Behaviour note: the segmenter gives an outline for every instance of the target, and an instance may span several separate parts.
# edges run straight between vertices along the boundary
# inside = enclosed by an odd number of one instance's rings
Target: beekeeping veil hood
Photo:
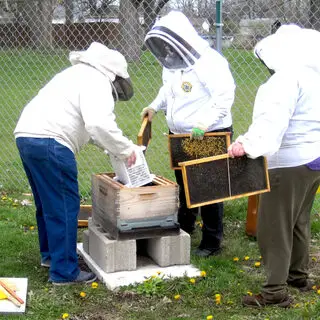
[[[129,100],[133,95],[133,90],[131,82],[130,77],[127,70],[127,63],[125,58],[120,52],[108,48],[104,45],[97,42],[93,42],[87,50],[81,51],[74,51],[70,53],[69,58],[72,65],[82,63],[87,64],[93,67],[98,70],[102,73],[109,78],[113,88],[113,93],[115,100]]]
[[[263,39],[255,45],[254,52],[255,56],[262,60],[267,67],[276,72],[280,70],[299,68],[303,66],[311,68],[320,73],[320,32],[312,29],[305,29],[293,24],[283,25],[273,34]]]
[[[203,52],[209,47],[209,43],[200,37],[186,16],[182,13],[178,11],[171,11],[170,13],[158,20],[147,34],[145,40],[146,45],[152,53],[165,68],[172,69],[183,69],[194,65],[196,61],[200,58]]]

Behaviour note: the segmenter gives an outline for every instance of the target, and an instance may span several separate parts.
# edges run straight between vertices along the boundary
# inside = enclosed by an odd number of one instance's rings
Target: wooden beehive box
[[[230,158],[227,153],[219,156],[211,157],[179,163],[182,169],[183,179],[185,190],[187,204],[188,208],[192,208],[233,199],[239,198],[270,191],[269,179],[266,160],[263,156],[256,159],[251,159],[246,156],[234,158]]]
[[[212,132],[210,133],[205,133],[204,138],[201,140],[190,139],[190,134],[172,134],[168,135],[168,144],[170,159],[170,165],[172,169],[181,169],[178,162],[184,162],[208,157],[215,156],[227,153],[227,150],[230,144],[230,140],[231,132]]]
[[[160,176],[155,176],[152,182],[145,186],[129,188],[119,182],[114,180],[114,173],[102,173],[92,176],[92,214],[93,222],[101,226],[105,232],[109,233],[111,238],[117,239],[126,237],[126,234],[135,234],[135,238],[143,238],[151,234],[155,235],[157,231],[161,233],[164,230],[179,231],[179,225],[177,222],[177,215],[179,202],[178,197],[178,184]]]

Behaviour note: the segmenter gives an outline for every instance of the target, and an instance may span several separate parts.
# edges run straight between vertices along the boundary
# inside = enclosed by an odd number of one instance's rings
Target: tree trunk
[[[30,32],[31,46],[38,48],[43,46],[46,47],[51,47],[53,42],[52,35],[52,26],[53,8],[53,4],[54,0],[44,0],[40,1],[32,0],[25,0],[19,3],[20,8],[18,8],[19,12],[21,12],[24,22],[27,26]]]
[[[134,5],[132,1],[128,0],[121,0],[120,5],[119,20],[120,18],[120,36],[121,34],[120,42],[120,46],[119,50],[123,53],[128,61],[137,61],[140,57],[141,49],[143,41],[143,32],[141,24],[139,20],[138,8]]]
[[[316,29],[316,30],[320,31],[320,0],[310,0],[309,18],[310,28]]]

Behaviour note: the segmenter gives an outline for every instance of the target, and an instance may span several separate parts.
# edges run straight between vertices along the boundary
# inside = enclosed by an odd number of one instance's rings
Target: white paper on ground
[[[19,307],[17,306],[10,301],[6,299],[2,300],[0,300],[0,315],[3,314],[17,314],[24,313],[26,308],[27,289],[28,283],[28,278],[0,278],[0,280],[4,280],[13,284],[17,289],[16,294],[25,302]]]

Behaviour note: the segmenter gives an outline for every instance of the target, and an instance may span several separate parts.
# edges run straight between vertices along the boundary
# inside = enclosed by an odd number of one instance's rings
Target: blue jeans
[[[18,137],[16,142],[26,174],[33,192],[36,209],[36,215],[38,230],[41,258],[44,260],[51,259],[50,276],[51,280],[57,282],[66,282],[74,280],[79,274],[78,260],[76,251],[77,239],[78,214],[80,207],[80,199],[78,187],[77,172],[77,165],[73,152],[53,139],[49,138],[36,138]]]

